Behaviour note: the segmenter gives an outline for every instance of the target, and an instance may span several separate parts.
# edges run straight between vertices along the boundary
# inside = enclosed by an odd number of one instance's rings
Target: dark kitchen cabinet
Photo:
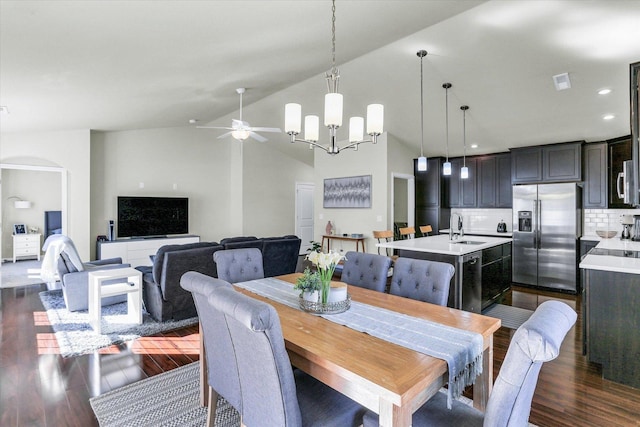
[[[511,150],[512,170],[512,183],[514,184],[542,182],[542,151],[540,147],[528,147],[526,148],[517,148]]]
[[[466,162],[461,158],[452,158],[450,161],[452,165],[452,174],[445,178],[446,186],[446,198],[447,206],[454,208],[473,208],[477,206],[477,200],[476,187],[478,178],[477,173],[477,162],[475,158],[466,158]],[[465,179],[460,178],[460,171],[465,163],[469,171],[469,177]]]
[[[618,197],[618,174],[623,172],[623,162],[632,159],[632,151],[631,138],[628,136],[607,141],[608,147],[608,208],[632,208],[631,204],[625,204],[622,199]],[[620,185],[622,192],[622,181]]]
[[[581,170],[582,162],[581,158],[582,152],[582,142],[576,142],[545,146],[542,147],[542,169],[544,182],[555,182],[582,181],[582,176]]]
[[[511,150],[512,168],[512,184],[551,182],[569,182],[582,180],[582,142],[567,143],[521,148],[515,148]]]
[[[442,205],[443,198],[444,194],[443,189],[441,158],[429,158],[427,164],[427,171],[417,171],[417,160],[414,160],[415,192],[415,205],[417,208],[438,207]]]
[[[495,302],[497,302],[504,293],[510,289],[512,276],[511,255],[511,243],[496,246],[482,251],[482,310]]]
[[[449,209],[447,207],[445,201],[446,197],[445,184],[442,173],[442,157],[428,158],[428,164],[427,171],[422,172],[417,170],[417,160],[414,160],[415,192],[415,222],[417,226],[430,224],[437,235],[439,229],[448,228]]]
[[[593,143],[585,144],[583,148],[584,172],[583,197],[583,208],[608,208],[608,202],[607,172],[608,146],[606,142]]]
[[[478,157],[477,160],[477,207],[482,208],[511,208],[512,204],[511,163],[510,154],[502,154]]]

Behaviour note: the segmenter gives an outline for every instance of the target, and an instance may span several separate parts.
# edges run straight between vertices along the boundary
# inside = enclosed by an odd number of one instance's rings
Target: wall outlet
[[[139,184],[139,188],[141,189],[144,188],[145,185],[144,182],[140,182]]]
[[[382,222],[382,215],[377,215],[376,217],[376,221],[378,222]]]
[[[324,217],[323,213],[319,213],[318,218],[319,216],[319,218],[321,221]]]

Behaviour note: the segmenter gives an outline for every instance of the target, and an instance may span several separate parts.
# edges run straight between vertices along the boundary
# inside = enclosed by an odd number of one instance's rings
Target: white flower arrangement
[[[317,268],[322,283],[321,292],[322,296],[321,298],[322,304],[327,303],[330,287],[331,279],[334,273],[337,264],[342,260],[347,259],[339,252],[330,251],[327,253],[313,251],[307,255],[307,259],[313,263]]]

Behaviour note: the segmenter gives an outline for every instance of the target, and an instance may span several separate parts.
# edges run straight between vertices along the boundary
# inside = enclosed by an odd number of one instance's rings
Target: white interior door
[[[311,246],[310,242],[314,239],[314,197],[315,185],[311,183],[296,183],[296,195],[295,199],[296,211],[296,235],[302,239],[300,254],[306,253]]]

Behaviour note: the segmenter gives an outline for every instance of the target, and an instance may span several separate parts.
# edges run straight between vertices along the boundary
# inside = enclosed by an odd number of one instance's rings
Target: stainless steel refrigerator
[[[513,282],[571,292],[577,292],[578,274],[577,268],[578,240],[581,235],[581,189],[574,183],[519,185],[513,186],[513,251],[512,256]]]

